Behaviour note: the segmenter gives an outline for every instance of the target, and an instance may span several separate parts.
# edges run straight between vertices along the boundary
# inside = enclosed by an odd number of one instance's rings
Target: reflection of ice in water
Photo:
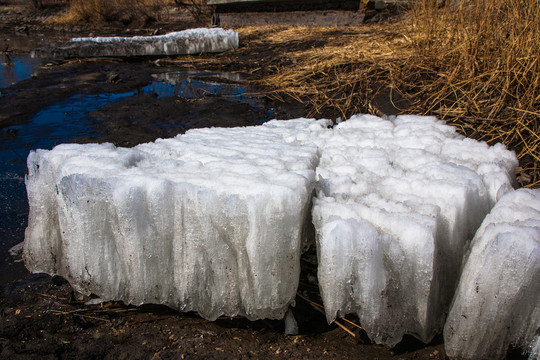
[[[173,96],[177,96],[189,99],[195,99],[210,95],[228,97],[232,100],[239,102],[250,102],[251,96],[246,96],[246,89],[244,85],[239,83],[221,82],[215,80],[222,80],[240,82],[242,79],[240,74],[236,73],[221,73],[193,72],[189,71],[187,72],[171,72],[155,74],[153,76],[155,80],[148,86],[143,89],[144,92],[157,94],[158,98]]]
[[[241,82],[243,79],[241,73],[230,73],[210,72],[188,71],[184,71],[182,72],[170,72],[155,74],[153,76],[156,80],[165,81],[171,83],[177,83],[186,80],[190,78],[204,78],[202,77],[211,78],[215,78],[237,82]]]
[[[264,96],[243,84],[243,79],[242,74],[236,73],[203,72],[189,71],[183,71],[181,72],[169,72],[154,74],[152,75],[155,80],[149,85],[143,88],[143,92],[149,94],[153,94],[160,98],[175,96],[190,99],[198,99],[208,96],[218,96],[223,99],[237,103],[247,104],[253,107],[263,110],[270,116],[276,113],[274,109],[266,110],[263,100]]]
[[[30,78],[38,67],[39,68],[43,60],[32,58],[27,54],[12,54],[8,55],[4,54],[0,54],[0,89],[8,87],[20,81]]]

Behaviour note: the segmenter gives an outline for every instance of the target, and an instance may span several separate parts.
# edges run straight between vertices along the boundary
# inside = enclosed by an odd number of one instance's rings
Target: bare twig
[[[322,305],[320,305],[310,300],[298,292],[297,295],[305,301],[310,305],[316,310],[324,315],[325,315]],[[350,330],[338,321],[334,319],[334,323],[339,326],[339,327],[350,335],[357,340],[363,344],[365,342]],[[360,327],[356,325],[355,323],[355,326]]]

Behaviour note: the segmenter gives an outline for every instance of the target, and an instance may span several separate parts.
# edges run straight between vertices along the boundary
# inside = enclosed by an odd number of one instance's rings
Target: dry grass
[[[412,7],[412,16],[407,29],[414,55],[400,73],[396,86],[414,100],[412,110],[417,112],[435,114],[452,122],[465,134],[491,143],[500,141],[516,152],[524,170],[520,175],[522,184],[532,187],[540,187],[540,81],[540,2],[536,0],[500,0],[446,1],[445,5],[437,6],[436,0],[417,0]]]
[[[207,5],[207,0],[180,0],[179,2],[184,6],[191,15],[195,21],[203,22],[207,22],[207,20],[211,18],[214,9]]]
[[[395,94],[407,100],[407,106],[401,112],[436,115],[455,125],[462,134],[491,143],[502,142],[515,151],[520,161],[518,179],[523,186],[538,188],[540,184],[540,3],[536,0],[483,0],[469,1],[447,0],[415,0],[406,19],[398,23],[373,26],[369,28],[350,28],[351,35],[341,35],[330,41],[335,29],[288,28],[269,33],[268,42],[291,42],[297,39],[326,39],[325,44],[285,55],[293,61],[283,61],[261,82],[274,90],[272,95],[277,98],[291,98],[309,103],[312,116],[329,113],[346,118],[358,112],[368,112],[380,115],[380,110],[374,101],[379,93]]]
[[[325,39],[326,44],[287,54],[291,61],[275,68],[274,74],[265,78],[262,82],[267,86],[276,90],[270,94],[281,99],[289,98],[309,102],[311,110],[308,116],[318,116],[322,115],[339,116],[345,119],[358,112],[377,112],[376,108],[372,105],[372,101],[377,93],[386,83],[402,53],[404,38],[382,25],[368,27],[352,27],[343,35],[343,29],[331,28],[289,28],[278,31],[273,31],[268,40],[276,42],[294,41],[292,39]]]
[[[94,23],[120,22],[126,25],[133,23],[147,24],[157,20],[162,19],[167,16],[167,11],[170,4],[170,0],[71,0],[69,12],[62,16],[58,21],[65,23],[75,23],[79,22]]]

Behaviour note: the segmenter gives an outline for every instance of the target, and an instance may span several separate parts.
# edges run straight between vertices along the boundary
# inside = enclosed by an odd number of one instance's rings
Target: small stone
[[[107,82],[109,83],[113,83],[115,84],[121,82],[122,80],[119,74],[112,72],[108,74],[107,78]]]

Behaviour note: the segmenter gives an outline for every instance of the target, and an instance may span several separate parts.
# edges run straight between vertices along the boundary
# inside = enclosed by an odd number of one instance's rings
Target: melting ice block
[[[540,190],[519,189],[504,196],[485,219],[471,243],[471,250],[463,270],[444,330],[445,347],[448,357],[458,359],[503,359],[510,344],[524,348],[530,347],[531,359],[540,359],[538,335],[540,335]]]
[[[199,28],[169,33],[164,35],[154,36],[112,37],[97,37],[73,38],[66,46],[48,49],[44,48],[35,50],[33,54],[37,56],[70,57],[123,56],[155,56],[195,54],[207,52],[221,52],[237,48],[239,44],[238,33],[232,30],[226,30],[219,28]]]
[[[312,213],[317,235],[319,281],[328,321],[352,312],[358,313],[361,324],[373,341],[390,346],[397,344],[404,334],[412,334],[427,343],[441,328],[457,282],[464,250],[485,216],[498,199],[512,188],[517,158],[502,145],[492,146],[458,135],[453,128],[431,117],[399,116],[391,121],[368,115],[356,116],[334,128],[333,134],[322,147],[321,161],[317,169],[318,185]]]
[[[31,152],[28,159],[29,174],[26,181],[30,208],[29,225],[26,232],[24,258],[30,271],[62,275],[77,290],[85,294],[93,293],[104,299],[124,301],[131,304],[160,303],[185,311],[196,311],[208,320],[223,315],[244,315],[251,319],[266,318],[282,318],[295,297],[299,279],[302,239],[309,213],[319,155],[317,146],[309,144],[309,139],[326,128],[329,122],[300,119],[288,122],[273,121],[258,127],[225,129],[217,128],[192,130],[181,136],[129,148],[117,148],[110,144],[62,144],[50,151],[40,150]]]

